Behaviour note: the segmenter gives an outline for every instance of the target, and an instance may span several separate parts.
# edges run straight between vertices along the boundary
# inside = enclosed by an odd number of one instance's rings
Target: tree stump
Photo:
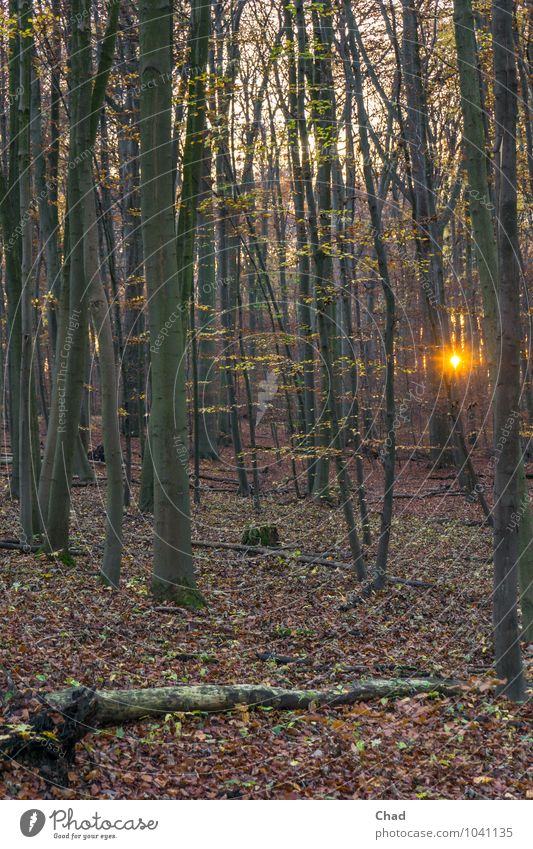
[[[256,546],[261,546],[274,547],[279,545],[279,535],[277,526],[272,524],[255,525],[251,524],[245,528],[242,535],[241,542],[243,545]]]

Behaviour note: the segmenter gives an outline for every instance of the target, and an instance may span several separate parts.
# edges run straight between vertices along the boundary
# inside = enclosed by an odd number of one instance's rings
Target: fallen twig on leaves
[[[213,542],[209,541],[193,540],[191,545],[199,547],[217,548],[241,551],[251,555],[278,556],[313,565],[318,565],[353,571],[353,564],[343,561],[331,560],[321,555],[301,552],[297,554],[293,546],[268,547],[252,546],[236,543]],[[422,588],[429,588],[437,585],[431,583],[417,580],[413,580],[392,576],[387,576],[387,582]]]
[[[295,657],[283,655],[279,655],[268,651],[263,652],[256,652],[256,657],[260,660],[268,662],[273,662],[277,665],[305,664],[309,662],[307,657]]]

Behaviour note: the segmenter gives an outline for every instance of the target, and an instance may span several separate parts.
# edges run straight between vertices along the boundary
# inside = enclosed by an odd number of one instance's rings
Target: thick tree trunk
[[[493,604],[494,648],[497,674],[504,682],[503,689],[508,696],[517,701],[524,698],[525,692],[517,615],[518,533],[513,518],[520,509],[518,479],[520,456],[519,422],[520,384],[520,270],[518,258],[518,227],[516,181],[517,81],[514,48],[512,0],[494,0],[492,7],[492,24],[494,67],[495,117],[499,140],[497,155],[499,170],[499,184],[497,217],[499,265],[498,272],[498,319],[497,342],[499,363],[494,392],[494,441],[496,462],[494,488],[494,589]]]
[[[454,17],[464,131],[465,156],[468,181],[467,192],[483,306],[483,333],[492,387],[496,385],[497,339],[497,322],[498,306],[496,293],[498,276],[498,251],[494,228],[494,209],[489,185],[488,162],[486,152],[487,143],[482,100],[477,71],[479,61],[474,19],[471,0],[454,0]],[[520,459],[518,474],[519,501],[520,505],[518,530],[520,601],[522,612],[522,637],[533,642],[533,513],[530,505],[523,460]]]
[[[171,59],[172,9],[169,0],[143,0],[140,5],[141,34],[141,207],[145,271],[149,302],[150,340],[152,355],[152,404],[150,418],[150,443],[154,469],[154,558],[152,588],[155,597],[171,599],[184,606],[202,606],[204,602],[197,588],[191,549],[191,540],[185,383],[185,344],[182,299],[179,289],[175,234],[171,130]]]
[[[95,86],[91,86],[90,35],[90,7],[85,0],[77,0],[73,6],[73,27],[71,47],[71,118],[70,161],[67,204],[68,210],[65,226],[65,254],[60,317],[57,338],[54,387],[43,467],[39,487],[39,499],[49,546],[54,549],[68,548],[70,516],[70,485],[73,472],[76,468],[84,479],[93,479],[94,475],[88,463],[86,450],[82,443],[79,426],[88,350],[88,304],[84,249],[84,200],[94,191],[91,164],[91,154],[94,147],[99,116],[113,57],[118,19],[118,1],[112,0],[106,32],[103,40]]]
[[[55,446],[46,519],[45,521],[48,544],[53,550],[68,549],[70,517],[70,488],[76,443],[79,437],[79,425],[86,357],[88,349],[87,320],[87,299],[84,273],[82,203],[83,194],[92,183],[90,169],[90,136],[89,132],[91,101],[90,52],[90,8],[87,0],[76,0],[73,4],[73,23],[71,47],[71,141],[69,153],[71,167],[69,171],[68,198],[69,251],[68,262],[68,319],[64,343],[56,357],[56,378],[59,408],[56,433],[49,433],[49,439],[55,441]]]

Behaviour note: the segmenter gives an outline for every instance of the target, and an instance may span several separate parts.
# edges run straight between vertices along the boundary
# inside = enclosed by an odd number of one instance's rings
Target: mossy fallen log
[[[249,684],[215,685],[183,685],[165,688],[95,691],[93,695],[96,703],[92,719],[95,726],[115,725],[147,717],[175,713],[199,711],[209,713],[230,711],[238,705],[245,705],[249,707],[271,707],[281,710],[306,709],[312,704],[333,706],[350,704],[380,698],[394,698],[433,693],[449,696],[462,694],[462,687],[458,681],[438,679],[391,679],[362,679],[348,688],[325,690],[306,689],[300,690]],[[50,694],[45,698],[51,709],[62,712],[65,706],[72,703],[74,693],[71,689]]]

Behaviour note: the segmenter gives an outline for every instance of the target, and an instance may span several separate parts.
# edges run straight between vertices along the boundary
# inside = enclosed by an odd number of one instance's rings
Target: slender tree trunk
[[[142,236],[138,211],[140,206],[139,191],[139,150],[138,133],[139,100],[134,83],[138,60],[134,46],[129,38],[124,38],[125,63],[128,75],[125,108],[122,120],[124,137],[120,139],[119,144],[122,150],[122,163],[121,173],[124,189],[124,196],[122,209],[123,227],[125,290],[124,319],[124,339],[123,392],[127,414],[123,420],[123,432],[143,439],[145,406],[144,344],[142,340],[144,329],[144,281],[142,271]]]
[[[20,515],[21,531],[24,541],[31,544],[33,538],[34,526],[35,482],[39,478],[33,453],[32,421],[36,413],[33,380],[32,358],[33,354],[32,279],[32,223],[30,210],[31,192],[30,147],[30,98],[32,43],[30,18],[31,14],[31,3],[27,0],[18,0],[18,24],[21,34],[20,54],[19,123],[18,149],[20,213],[22,225],[21,253],[21,274],[22,282],[21,305],[22,353],[20,365],[19,428],[20,474]]]
[[[188,323],[188,304],[193,295],[193,288],[198,198],[200,194],[203,165],[203,155],[205,143],[206,113],[205,72],[207,60],[211,6],[210,0],[192,0],[190,42],[189,42],[191,73],[188,83],[187,122],[183,158],[181,195],[177,227],[177,250],[179,289],[182,301],[182,319],[185,330]]]
[[[85,270],[89,292],[89,307],[98,344],[101,386],[102,428],[107,480],[106,536],[101,573],[104,580],[115,588],[119,587],[122,546],[122,526],[124,495],[123,486],[122,459],[118,414],[118,391],[112,329],[109,307],[100,275],[97,227],[94,190],[84,198],[85,255],[84,260]]]
[[[307,491],[310,496],[313,491],[316,468],[315,447],[315,393],[313,328],[312,292],[308,241],[307,236],[305,206],[305,188],[300,145],[301,140],[306,161],[307,137],[307,129],[305,111],[305,94],[303,69],[296,66],[294,43],[294,28],[292,18],[293,10],[291,5],[286,3],[284,8],[285,34],[287,45],[289,84],[288,98],[289,110],[287,125],[288,140],[293,180],[293,203],[295,212],[299,283],[298,292],[298,326],[302,339],[300,346],[300,358],[303,364],[304,448],[308,456],[307,463]]]
[[[405,126],[407,144],[406,151],[412,176],[412,205],[419,273],[426,312],[425,333],[429,348],[428,365],[429,390],[432,398],[432,408],[429,424],[430,450],[433,461],[439,467],[449,463],[450,455],[449,446],[450,436],[445,400],[442,404],[443,370],[449,333],[446,311],[440,309],[442,298],[442,266],[440,259],[439,235],[436,226],[435,202],[429,148],[427,103],[422,77],[419,37],[419,25],[414,0],[402,0],[403,12],[403,34],[402,57],[407,107]]]
[[[196,242],[197,210],[201,189],[206,120],[205,70],[207,62],[211,9],[211,4],[205,0],[194,0],[191,11],[191,28],[189,44],[191,73],[188,82],[187,121],[183,160],[183,171],[177,233],[178,283],[181,299],[184,339],[187,334],[188,317],[191,317],[191,353],[193,376],[193,398],[194,494],[195,504],[200,501],[199,475],[199,435],[198,346],[195,326],[194,267]]]
[[[61,274],[58,239],[59,233],[57,204],[56,173],[47,174],[47,164],[44,151],[41,110],[41,82],[35,67],[32,78],[32,90],[31,143],[35,177],[35,187],[38,200],[39,220],[39,230],[46,267],[46,282],[50,339],[53,363],[57,340],[57,307],[59,300],[61,281]]]
[[[253,406],[253,396],[250,378],[246,364],[247,357],[244,340],[244,323],[242,299],[240,289],[240,268],[236,280],[237,291],[236,291],[238,314],[238,330],[239,350],[241,362],[245,363],[243,374],[247,404],[247,409],[250,439],[250,446],[252,470],[253,490],[253,502],[256,513],[260,513],[260,486],[257,457],[255,414]]]
[[[211,198],[211,153],[205,152],[203,163],[203,178],[204,184],[199,198],[198,241],[198,322],[199,342],[198,346],[199,362],[199,394],[200,398],[199,451],[200,458],[218,459],[218,415],[214,410],[218,402],[218,396],[215,369],[216,345],[216,284],[215,261],[215,239],[213,209]]]
[[[192,408],[192,438],[193,445],[192,449],[193,461],[193,482],[194,504],[199,505],[201,500],[200,491],[200,453],[199,449],[200,445],[200,415],[199,392],[198,357],[198,340],[196,326],[196,308],[194,294],[190,301],[190,324],[189,345],[192,377],[193,401]]]
[[[366,571],[356,527],[351,494],[351,483],[343,453],[338,401],[339,384],[334,361],[333,325],[335,297],[331,243],[332,235],[331,217],[332,201],[331,183],[332,173],[331,163],[334,138],[335,111],[332,87],[331,60],[332,39],[331,6],[327,1],[320,12],[314,13],[314,37],[316,53],[314,73],[316,87],[311,93],[322,105],[320,116],[315,116],[318,155],[317,182],[317,231],[312,237],[316,275],[316,302],[323,376],[324,398],[324,410],[329,421],[330,444],[334,455],[341,503],[344,515],[353,563],[359,580],[366,578]]]
[[[138,503],[138,507],[141,513],[154,513],[154,480],[153,457],[150,439],[150,422],[148,424],[142,461],[141,479]]]
[[[20,367],[22,356],[21,296],[22,290],[21,270],[20,205],[20,197],[18,181],[19,105],[21,37],[18,26],[10,27],[9,38],[9,147],[7,161],[4,165],[0,188],[1,201],[0,205],[6,272],[7,317],[9,332],[7,349],[9,400],[9,431],[11,444],[12,460],[10,483],[10,493],[13,498],[18,498],[20,489],[19,464],[20,457],[19,444],[20,382]],[[17,0],[9,0],[9,13],[12,20],[18,21]]]
[[[345,0],[344,6],[348,31],[348,45],[351,57],[355,86],[355,93],[366,193],[380,278],[383,291],[386,309],[384,341],[386,364],[385,387],[385,408],[386,438],[382,456],[384,468],[384,495],[377,555],[375,587],[381,588],[385,583],[393,510],[393,501],[395,478],[396,439],[394,381],[395,372],[394,355],[395,311],[395,298],[390,279],[387,256],[382,233],[381,211],[378,205],[377,194],[374,179],[368,132],[369,121],[364,98],[362,76],[358,49],[355,40],[353,11],[349,0]]]

